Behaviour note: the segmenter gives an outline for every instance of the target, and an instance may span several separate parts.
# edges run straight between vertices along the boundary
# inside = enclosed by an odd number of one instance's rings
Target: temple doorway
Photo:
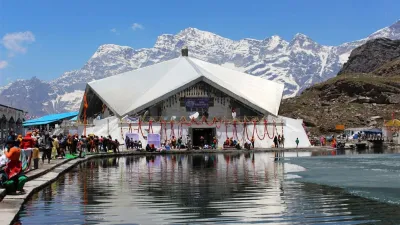
[[[203,136],[204,138],[204,144],[211,145],[212,143],[213,137],[214,137],[216,133],[216,129],[214,128],[193,128],[192,131],[192,135],[193,147],[202,147],[200,137]]]

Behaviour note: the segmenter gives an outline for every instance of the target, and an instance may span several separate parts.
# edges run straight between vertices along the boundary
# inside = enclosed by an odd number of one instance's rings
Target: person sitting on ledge
[[[175,136],[172,136],[171,143],[173,149],[176,149],[176,140]]]
[[[170,149],[171,151],[171,147],[168,141],[167,144],[165,146],[165,150],[169,151]]]
[[[225,146],[223,147],[228,146],[229,146],[229,139],[228,136],[224,143],[223,145]]]
[[[147,144],[146,147],[146,151],[150,152],[151,150],[151,148],[149,144]]]
[[[138,144],[138,150],[142,149],[143,147],[141,141],[139,139]]]
[[[212,149],[216,149],[217,147],[217,140],[215,136],[214,135],[211,147]]]
[[[229,146],[234,147],[235,145],[233,143],[233,137],[232,137],[230,138],[229,139]]]
[[[251,141],[248,139],[247,139],[244,145],[244,148],[248,150],[250,150],[250,149],[252,145]]]
[[[235,139],[234,141],[233,139],[232,146],[235,146],[236,147],[238,143]]]
[[[24,174],[22,168],[22,163],[20,160],[21,149],[17,146],[15,146],[15,141],[8,140],[7,145],[8,150],[5,150],[4,154],[10,161],[5,165],[4,172],[1,176],[1,183],[3,187],[5,187],[7,193],[12,193],[16,192],[21,194],[24,193],[23,187],[27,180],[27,178]]]
[[[236,144],[235,142],[235,148],[239,150],[241,149],[240,142],[236,142],[236,141],[235,139]]]

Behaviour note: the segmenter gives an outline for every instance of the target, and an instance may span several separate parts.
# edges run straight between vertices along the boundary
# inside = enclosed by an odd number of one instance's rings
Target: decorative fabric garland
[[[272,137],[269,135],[267,123],[269,121],[265,120],[264,119],[264,124],[266,132],[266,133],[268,136],[268,138],[273,139],[275,135],[275,131],[274,127],[273,127],[272,136]],[[275,122],[274,120],[273,125],[274,126],[275,126]],[[264,133],[264,138],[265,136],[265,131]]]
[[[166,121],[164,121],[164,129],[165,135],[164,138],[165,136],[165,141],[168,141],[167,128]],[[162,129],[162,126],[161,127]]]
[[[175,137],[174,128],[174,123],[175,122],[171,121],[171,130],[170,137],[172,140],[172,137]]]
[[[226,139],[229,139],[228,132],[227,134],[228,128],[227,122],[226,124],[225,122],[226,134]]]
[[[217,129],[221,128],[222,124],[225,124],[225,130],[226,138],[229,138],[228,133],[228,127],[231,121],[225,120],[220,120],[218,126],[218,119],[214,117],[211,123],[208,123],[206,118],[203,116],[200,122],[193,118],[188,122],[185,117],[182,117],[178,123],[178,136],[183,135],[183,125],[190,126],[194,124],[199,125],[206,123],[209,126],[213,126],[214,124]],[[275,121],[273,121],[273,125],[272,136],[268,130],[268,121],[264,119],[264,129],[263,136],[260,135],[257,126],[257,122],[259,122],[259,119],[255,117],[252,121],[253,123],[253,131],[251,135],[252,138],[256,134],[259,140],[264,140],[267,135],[269,139],[272,139],[279,134]],[[242,141],[245,142],[245,137],[250,140],[248,128],[248,124],[245,117],[243,123],[244,129],[242,137]],[[232,133],[232,137],[235,137],[238,141],[239,139],[237,132],[237,127],[238,121],[234,119],[233,124]],[[161,135],[164,123],[164,128],[165,140],[168,141],[167,126],[167,122],[163,120],[160,122],[161,126]],[[170,137],[175,136],[174,125],[174,120],[170,121],[171,126],[171,130]],[[154,133],[153,128],[153,120],[148,121],[149,129],[148,127],[149,133]],[[144,136],[142,129],[142,122],[139,118],[138,129],[138,133],[139,131],[143,138]],[[123,133],[122,124],[122,120],[121,119],[121,136],[124,141]],[[132,132],[132,125],[133,124],[129,123],[129,132]],[[282,123],[281,134],[283,134],[283,121]]]
[[[149,121],[149,124],[148,133],[152,132],[150,133],[153,134],[153,130],[152,123],[154,121]]]
[[[255,132],[259,140],[264,140],[266,136],[266,132],[268,135],[268,130],[267,126],[264,126],[264,128],[263,137],[261,138],[258,133],[258,128],[257,130],[256,126],[254,126],[255,130]],[[269,135],[268,136],[269,138]]]
[[[142,123],[140,119],[139,120],[138,129],[140,132],[143,138],[144,138],[143,131],[142,132],[142,127],[141,123]]]
[[[129,127],[128,132],[132,133],[132,125],[133,124],[129,123]],[[121,122],[121,126],[122,128],[122,124]]]
[[[123,141],[125,141],[125,137],[124,139],[122,124],[124,124],[122,122],[122,118],[120,121],[120,128],[121,126],[120,131],[121,137]]]
[[[183,133],[183,123],[179,123],[181,124],[178,124],[178,137],[182,137]],[[179,127],[180,125],[180,129]]]
[[[233,123],[233,130],[232,128],[233,137],[236,137],[236,140],[240,140],[239,139],[237,135],[237,131],[236,122],[235,120]]]

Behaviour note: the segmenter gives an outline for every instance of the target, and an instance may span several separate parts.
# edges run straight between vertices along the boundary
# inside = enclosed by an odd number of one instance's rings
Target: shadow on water
[[[17,221],[23,224],[163,224],[189,223],[193,224],[238,223],[311,224],[337,223],[344,224],[396,224],[400,219],[400,207],[375,201],[353,196],[339,189],[315,184],[298,182],[287,177],[286,171],[293,171],[293,165],[285,163],[275,163],[271,153],[240,153],[236,154],[205,154],[136,156],[91,160],[78,166],[64,175],[60,179],[36,194],[25,204],[17,217]]]

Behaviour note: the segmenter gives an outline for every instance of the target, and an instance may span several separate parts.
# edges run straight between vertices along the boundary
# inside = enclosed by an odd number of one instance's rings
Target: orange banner
[[[345,126],[343,125],[336,125],[336,130],[345,130]]]

